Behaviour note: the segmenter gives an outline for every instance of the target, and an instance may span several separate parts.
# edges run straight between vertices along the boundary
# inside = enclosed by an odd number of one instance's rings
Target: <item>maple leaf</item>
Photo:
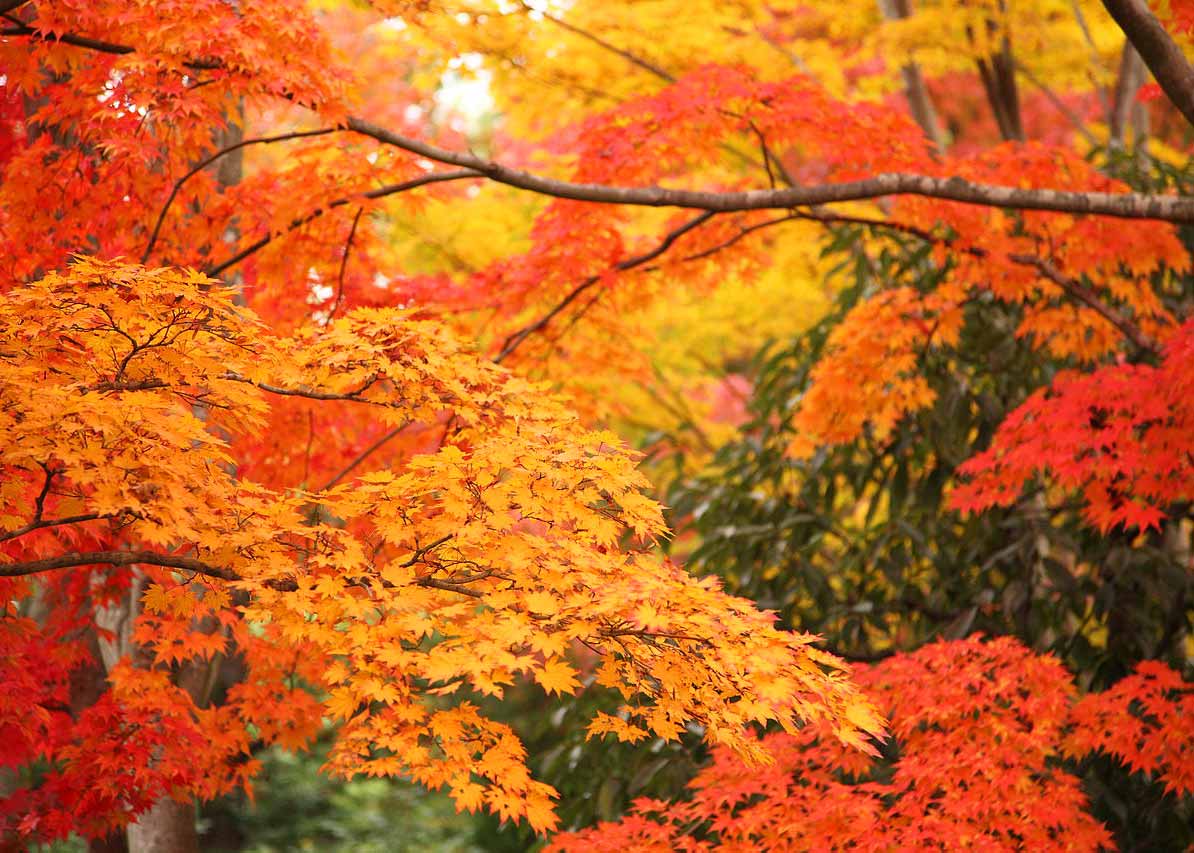
[[[579,681],[576,677],[576,671],[565,661],[558,659],[553,659],[545,662],[542,666],[534,671],[535,680],[549,693],[573,693],[581,686]]]

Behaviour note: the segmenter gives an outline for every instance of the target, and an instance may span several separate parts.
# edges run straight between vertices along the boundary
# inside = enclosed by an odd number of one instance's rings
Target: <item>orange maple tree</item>
[[[1194,221],[1194,200],[1179,195],[1134,193],[1061,146],[1013,143],[978,152],[936,152],[920,124],[888,105],[840,98],[806,73],[768,81],[732,63],[697,66],[533,146],[509,140],[496,160],[473,153],[452,123],[427,122],[416,85],[388,71],[396,51],[412,69],[425,60],[387,35],[386,14],[419,21],[444,10],[419,2],[311,11],[300,3],[0,1],[0,228],[7,245],[0,302],[0,635],[2,766],[26,771],[28,784],[5,785],[0,828],[19,843],[112,832],[168,800],[207,799],[249,782],[259,745],[304,746],[325,717],[339,723],[330,770],[404,776],[451,793],[458,806],[554,829],[553,789],[531,777],[513,731],[481,714],[475,700],[528,678],[553,695],[581,687],[573,647],[600,655],[593,679],[624,696],[618,715],[598,715],[589,731],[634,741],[700,727],[727,775],[730,754],[758,763],[773,754],[746,727],[772,724],[788,732],[771,786],[796,759],[826,769],[860,768],[890,709],[897,737],[944,701],[866,693],[811,636],[777,630],[770,615],[651,553],[664,522],[625,443],[574,413],[587,402],[538,382],[567,330],[603,295],[593,326],[660,296],[650,283],[663,274],[698,289],[763,262],[766,230],[790,221],[866,222],[920,238],[956,263],[933,294],[894,286],[845,321],[804,405],[802,452],[890,424],[930,399],[915,354],[955,343],[962,304],[987,297],[1023,305],[1021,333],[1083,366],[1137,351],[1158,357],[1155,368],[1115,364],[1058,381],[1011,419],[956,501],[969,509],[996,504],[1041,468],[1081,493],[1098,525],[1157,525],[1166,505],[1189,497],[1189,324],[1158,301],[1150,277],[1188,268],[1172,223]],[[388,267],[384,223],[436,202],[466,207],[477,194],[500,189],[534,193],[543,200],[521,251],[453,276]],[[1073,783],[1042,768],[1070,694],[1033,676],[1045,663],[1003,644],[997,653],[1053,712],[1054,727],[1009,748],[1008,767],[1073,798]],[[1112,706],[1083,705],[1090,745],[1130,753],[1115,737]],[[1169,742],[1147,755],[1186,791],[1185,751]],[[765,174],[716,168],[746,140],[759,144]],[[911,777],[898,792],[909,817],[936,795]],[[1167,697],[1176,689],[1158,669],[1124,689]],[[1180,93],[1147,41],[1139,49],[1181,111]],[[611,357],[616,335],[604,347],[569,355],[574,372]],[[1041,427],[1097,405],[1100,413],[1071,432]],[[1100,827],[1070,814],[1074,831],[1098,844]],[[878,808],[879,788],[837,792]],[[891,196],[896,202],[861,213],[845,204]],[[1087,455],[1092,430],[1116,464]],[[949,681],[927,656],[921,678]],[[675,188],[688,175],[701,175],[705,189]],[[1123,393],[1090,399],[1104,380]]]

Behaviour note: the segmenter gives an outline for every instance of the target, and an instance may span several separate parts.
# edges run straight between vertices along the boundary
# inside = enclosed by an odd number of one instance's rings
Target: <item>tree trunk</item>
[[[946,146],[946,137],[937,115],[932,99],[928,91],[919,65],[915,61],[910,61],[900,68],[912,116],[932,143],[938,153],[944,153]],[[879,0],[879,8],[885,19],[895,20],[908,18],[911,14],[910,0]]]
[[[196,810],[193,802],[180,803],[171,799],[162,799],[127,828],[128,853],[198,853],[199,847],[196,829]]]
[[[193,800],[181,803],[164,797],[127,828],[128,853],[198,853],[199,841],[196,823],[197,809]],[[173,680],[186,691],[198,707],[205,707],[210,703],[222,660],[218,654],[209,661],[190,661],[179,666]],[[239,183],[243,173],[243,151],[237,151],[221,159],[215,169],[218,182],[225,187]],[[128,632],[135,616],[139,611],[141,586],[138,582],[128,602],[128,614],[121,624],[126,630],[123,653],[137,656]],[[213,143],[216,150],[241,141],[243,119],[238,114],[236,122],[230,122],[226,129],[215,134]],[[231,224],[223,239],[234,246],[239,236],[239,230]],[[214,623],[195,626],[202,630],[219,631],[219,625]],[[239,272],[227,282],[239,288]],[[203,418],[205,412],[198,408],[196,414]]]

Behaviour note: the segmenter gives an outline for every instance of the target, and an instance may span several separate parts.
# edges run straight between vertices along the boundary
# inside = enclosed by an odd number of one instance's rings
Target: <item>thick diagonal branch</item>
[[[1103,5],[1122,30],[1149,69],[1168,98],[1190,123],[1194,126],[1194,71],[1181,50],[1143,0],[1103,0]]]

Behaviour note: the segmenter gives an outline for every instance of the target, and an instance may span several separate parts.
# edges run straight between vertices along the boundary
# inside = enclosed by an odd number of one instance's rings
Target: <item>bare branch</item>
[[[1194,222],[1194,197],[1132,193],[1076,192],[1047,189],[1031,189],[976,183],[957,177],[946,178],[902,173],[884,173],[865,179],[841,183],[731,192],[674,189],[659,187],[624,187],[563,181],[512,168],[468,153],[453,151],[401,135],[359,118],[349,118],[348,126],[355,131],[435,161],[469,169],[499,183],[550,196],[590,202],[655,207],[675,207],[718,212],[790,208],[879,198],[884,196],[913,195],[988,207],[1100,215],[1120,218]]]

